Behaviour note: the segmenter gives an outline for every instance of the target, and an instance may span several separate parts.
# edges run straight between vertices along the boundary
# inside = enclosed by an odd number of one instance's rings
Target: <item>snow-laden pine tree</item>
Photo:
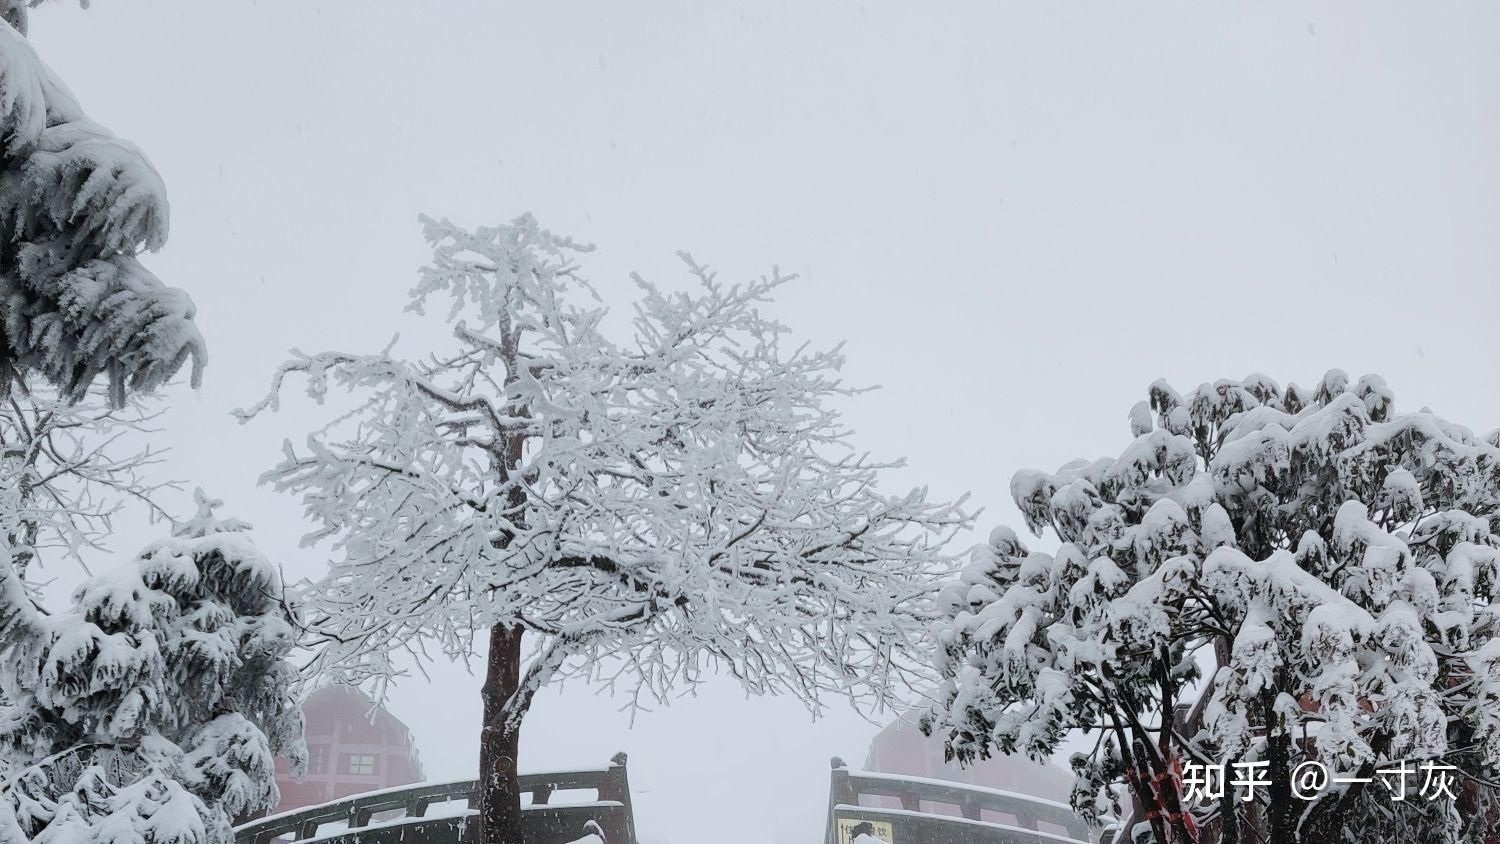
[[[481,747],[481,819],[485,844],[519,844],[522,836],[515,764],[522,720],[541,686],[566,675],[598,680],[631,696],[664,702],[716,670],[733,675],[752,693],[790,692],[816,708],[828,691],[878,699],[912,667],[902,659],[924,632],[935,577],[951,569],[940,544],[967,519],[954,505],[929,502],[921,489],[890,497],[875,488],[883,468],[853,448],[831,402],[852,392],[837,378],[841,355],[800,345],[758,311],[784,276],[729,287],[683,255],[696,285],[686,292],[666,293],[638,278],[633,327],[617,340],[574,259],[585,247],[546,232],[528,215],[498,227],[473,230],[425,220],[435,255],[413,292],[413,310],[446,295],[455,347],[405,360],[390,353],[300,355],[280,368],[270,397],[244,417],[276,404],[285,377],[299,373],[319,401],[333,387],[347,388],[358,403],[265,476],[279,489],[299,493],[318,529],[308,539],[332,538],[338,556],[310,602],[310,624],[326,636],[317,663],[349,680],[381,684],[397,672],[401,657],[487,655]]]
[[[1123,785],[1133,800],[1115,808],[1137,823],[1125,840],[1183,841],[1201,827],[1205,840],[1283,844],[1367,841],[1480,842],[1495,819],[1492,788],[1500,769],[1500,459],[1496,436],[1482,438],[1425,410],[1400,414],[1383,379],[1331,371],[1313,391],[1280,386],[1263,376],[1203,385],[1185,397],[1159,381],[1129,415],[1134,439],[1117,458],[1073,461],[1054,473],[1019,471],[1010,489],[1031,531],[1053,531],[1060,544],[1054,553],[1030,550],[1009,529],[999,528],[942,596],[940,671],[948,678],[926,728],[946,735],[950,754],[964,761],[995,752],[1049,756],[1070,731],[1082,728],[1095,749],[1075,756],[1075,806],[1088,817],[1105,812]],[[1255,802],[1240,802],[1246,788],[1226,789],[1226,798],[1184,806],[1176,772],[1185,763],[1267,762],[1268,777]],[[1455,765],[1457,799],[1397,801],[1377,771],[1428,764]],[[1310,801],[1294,797],[1289,778],[1297,764],[1318,760],[1342,778],[1371,778],[1371,783],[1335,784]]]
[[[0,28],[0,384],[36,372],[71,397],[81,397],[100,375],[108,378],[113,403],[121,405],[127,390],[160,387],[191,358],[194,385],[206,360],[205,344],[193,321],[194,305],[183,291],[165,286],[135,258],[141,250],[159,248],[167,237],[168,205],[160,176],[139,149],[88,118],[62,81],[42,62],[17,26],[24,27],[26,2],[5,0]]]
[[[0,766],[0,842],[7,844],[229,844],[232,819],[275,804],[274,756],[279,753],[302,765],[301,713],[290,691],[298,672],[286,657],[297,641],[298,622],[283,596],[279,573],[248,539],[245,523],[213,516],[215,504],[198,494],[199,512],[167,538],[149,545],[133,561],[78,587],[67,612],[48,613],[25,591],[11,565],[0,565]]]

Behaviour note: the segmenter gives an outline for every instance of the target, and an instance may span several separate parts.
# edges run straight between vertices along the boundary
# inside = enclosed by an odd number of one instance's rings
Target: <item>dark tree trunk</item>
[[[484,844],[524,844],[517,760],[519,744],[519,723],[507,724],[507,705],[518,690],[521,677],[522,629],[497,624],[490,632],[486,679],[481,691],[484,709],[480,759],[479,790],[480,841]]]
[[[1149,770],[1143,757],[1141,743],[1137,741],[1134,749],[1125,742],[1125,733],[1116,727],[1121,743],[1121,753],[1125,764],[1131,792],[1136,801],[1135,816],[1147,818],[1156,844],[1169,844],[1170,840],[1166,825],[1155,808],[1155,801],[1150,787]],[[1126,829],[1127,840],[1133,843],[1135,839],[1130,834],[1132,830]]]
[[[1238,810],[1238,796],[1225,784],[1224,796],[1220,800],[1219,833],[1219,844],[1240,844],[1241,839],[1237,814]]]
[[[1268,690],[1262,697],[1263,716],[1267,727],[1267,756],[1270,763],[1269,809],[1271,829],[1268,844],[1297,844],[1296,823],[1297,818],[1290,785],[1291,735],[1274,709],[1275,693]]]
[[[482,688],[483,712],[479,782],[480,843],[485,844],[524,844],[518,773],[518,761],[521,718],[527,705],[520,702],[523,628],[519,625],[497,624],[491,628],[485,682]],[[525,443],[525,436],[505,435],[502,456],[496,463],[500,477],[509,483],[513,469],[520,465]],[[507,372],[505,384],[509,387],[518,379],[514,335],[507,315],[502,324]],[[519,528],[523,524],[527,490],[523,484],[512,484],[505,495],[513,518]],[[530,416],[525,406],[516,409],[517,415]],[[508,717],[513,707],[520,710],[514,717]],[[504,548],[504,541],[497,540],[496,548]]]

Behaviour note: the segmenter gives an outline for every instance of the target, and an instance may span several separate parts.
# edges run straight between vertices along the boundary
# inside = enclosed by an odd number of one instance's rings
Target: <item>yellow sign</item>
[[[889,822],[839,818],[837,822],[837,844],[874,844],[873,839],[886,844],[895,844],[892,828]]]

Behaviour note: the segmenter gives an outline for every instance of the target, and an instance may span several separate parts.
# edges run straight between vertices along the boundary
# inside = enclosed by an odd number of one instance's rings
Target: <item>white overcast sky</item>
[[[1159,376],[1182,387],[1256,371],[1307,384],[1331,367],[1384,374],[1404,408],[1426,406],[1479,430],[1500,426],[1500,286],[1500,6],[1488,3],[770,3],[507,3],[466,0],[96,0],[90,12],[59,2],[33,14],[32,39],[94,117],[141,146],[164,174],[174,211],[170,243],[149,265],[193,297],[213,355],[201,391],[178,390],[164,436],[175,448],[172,472],[202,484],[258,527],[257,541],[295,575],[316,575],[324,558],[296,546],[304,526],[296,502],[254,485],[285,438],[324,417],[305,403],[243,428],[227,412],[255,401],[288,348],[376,350],[396,331],[424,336],[400,310],[424,255],[417,212],[488,225],[531,209],[548,227],[599,244],[587,267],[603,294],[623,303],[630,269],[672,286],[683,282],[673,252],[685,248],[731,277],[779,266],[802,275],[775,312],[815,341],[847,341],[850,380],[884,385],[849,408],[860,445],[910,462],[891,487],[923,483],[943,497],[971,490],[988,526],[1018,520],[1005,492],[1012,471],[1116,452],[1128,441],[1127,410]],[[647,843],[809,841],[822,834],[829,755],[861,759],[874,727],[842,712],[814,725],[792,702],[747,701],[726,685],[630,725],[615,701],[575,687],[543,698],[527,725],[523,768],[594,764],[630,749],[640,832]],[[431,685],[411,680],[395,690],[391,706],[414,730],[433,778],[473,774],[479,679],[440,666]],[[129,553],[151,533],[130,528],[116,545]]]

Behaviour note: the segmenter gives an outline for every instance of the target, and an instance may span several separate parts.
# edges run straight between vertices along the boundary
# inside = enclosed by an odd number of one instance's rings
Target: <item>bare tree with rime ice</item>
[[[95,386],[76,402],[45,386],[28,387],[21,381],[0,389],[0,530],[19,578],[25,583],[34,563],[43,563],[50,554],[82,564],[87,551],[105,551],[117,517],[126,506],[141,506],[149,518],[173,521],[157,500],[162,491],[180,489],[178,482],[151,478],[152,468],[162,461],[166,450],[148,442],[161,412],[147,395],[130,394],[122,407],[113,406],[103,386]]]
[[[666,701],[717,670],[731,674],[753,693],[790,693],[817,710],[830,692],[874,703],[922,668],[910,657],[930,621],[929,594],[950,564],[942,544],[969,520],[957,504],[929,502],[924,489],[889,497],[875,489],[884,464],[856,452],[830,401],[856,392],[838,380],[841,354],[789,343],[786,329],[758,311],[786,275],[729,286],[684,254],[694,290],[668,294],[638,277],[632,336],[616,341],[604,331],[606,312],[574,260],[590,248],[552,234],[527,215],[501,226],[472,230],[423,218],[434,255],[413,292],[412,310],[446,295],[456,348],[409,361],[390,354],[299,354],[278,369],[270,395],[241,418],[276,407],[287,376],[305,376],[308,395],[321,401],[333,386],[358,396],[359,405],[293,449],[264,477],[278,489],[298,493],[317,528],[308,541],[332,539],[338,558],[309,598],[310,625],[322,642],[314,667],[379,687],[400,671],[393,654],[458,657],[487,652],[481,749],[481,823],[487,844],[522,841],[516,761],[521,724],[539,688],[563,677],[581,677],[627,691],[631,707]]]

